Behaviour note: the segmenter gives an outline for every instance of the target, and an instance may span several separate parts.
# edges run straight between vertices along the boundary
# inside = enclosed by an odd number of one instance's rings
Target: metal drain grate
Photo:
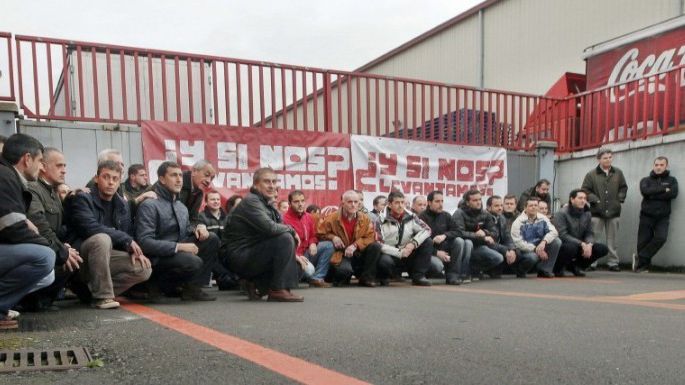
[[[36,371],[55,370],[65,370],[83,367],[86,367],[91,360],[91,356],[86,348],[78,347],[76,348],[61,348],[46,350],[31,349],[11,350],[0,350],[0,372]]]

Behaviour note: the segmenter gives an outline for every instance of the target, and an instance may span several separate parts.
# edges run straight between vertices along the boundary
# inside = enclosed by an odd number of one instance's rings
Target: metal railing
[[[0,32],[0,101],[15,101],[14,84],[13,59],[12,51],[11,34],[6,32]],[[6,52],[6,56],[2,55]]]

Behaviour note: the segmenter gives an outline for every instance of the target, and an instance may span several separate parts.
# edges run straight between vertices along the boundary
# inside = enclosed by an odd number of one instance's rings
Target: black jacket
[[[495,231],[494,223],[494,219],[491,214],[484,210],[476,210],[466,207],[455,210],[453,216],[457,229],[458,236],[464,239],[472,240],[474,247],[486,245],[484,238],[475,236],[475,231],[482,230],[488,235],[493,236]]]
[[[227,217],[222,239],[222,255],[227,255],[233,253],[239,253],[265,240],[279,235],[285,233],[290,233],[294,238],[295,232],[293,228],[282,223],[281,217],[277,210],[268,202],[267,198],[260,193],[252,187],[249,192],[237,207],[233,208]]]
[[[113,218],[114,227],[104,226],[105,213],[97,186],[93,186],[90,193],[80,192],[73,196],[68,197],[65,201],[65,215],[68,232],[67,241],[76,249],[80,249],[81,243],[91,236],[102,233],[109,235],[114,249],[128,252],[130,244],[133,240],[132,235],[132,225],[128,205],[119,194],[115,194],[111,200],[114,207]]]
[[[534,186],[529,189],[523,192],[521,195],[517,205],[517,210],[520,212],[524,212],[527,201],[530,197],[536,197],[544,201],[548,204],[550,211],[552,210],[552,202],[550,194],[546,194],[544,197],[537,193],[535,186]]]
[[[568,204],[555,213],[553,222],[559,234],[561,241],[565,243],[571,243],[579,246],[582,242],[589,243],[594,243],[594,237],[593,228],[591,220],[592,216],[588,208],[581,209],[577,209]]]
[[[431,239],[438,235],[446,235],[446,241],[450,241],[458,237],[458,231],[454,220],[450,214],[444,211],[437,213],[434,212],[427,208],[419,217],[422,220],[431,228]]]
[[[671,212],[671,200],[677,197],[678,193],[678,184],[676,178],[671,176],[669,170],[665,170],[665,172],[659,175],[655,174],[653,170],[649,176],[642,179],[640,183],[640,190],[643,197],[641,208],[641,214],[651,217],[658,218],[668,217]],[[666,188],[669,188],[670,192],[665,192]]]
[[[11,244],[30,243],[48,246],[48,242],[45,238],[34,232],[29,228],[26,222],[27,217],[26,215],[31,203],[32,196],[23,183],[15,168],[0,155],[0,243],[5,244]]]
[[[202,223],[200,219],[200,211],[203,201],[204,194],[202,190],[194,187],[192,183],[191,171],[183,171],[183,184],[181,192],[179,193],[178,200],[184,204],[188,210],[190,223],[194,227]]]
[[[28,217],[39,230],[40,234],[48,240],[49,246],[57,254],[56,265],[63,265],[68,257],[68,250],[62,241],[66,234],[66,228],[63,223],[64,211],[62,203],[53,186],[41,179],[28,183],[28,189],[32,195],[32,200],[28,212]]]
[[[494,231],[492,236],[496,243],[493,248],[503,254],[510,250],[515,250],[515,246],[511,237],[510,232],[510,228],[507,228],[507,218],[502,215],[495,215],[491,214],[493,218],[494,224]]]
[[[220,215],[218,219],[213,215],[207,206],[204,211],[200,213],[200,223],[205,224],[208,231],[216,234],[220,240],[225,224],[227,215],[225,211],[220,207]]]

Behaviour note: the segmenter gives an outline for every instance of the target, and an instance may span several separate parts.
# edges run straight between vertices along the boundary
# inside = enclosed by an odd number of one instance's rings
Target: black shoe
[[[634,270],[635,273],[644,273],[649,272],[649,264],[640,264],[638,263]]]
[[[554,274],[550,272],[542,270],[537,273],[538,278],[546,278],[546,279],[555,277],[554,276]]]
[[[501,271],[492,271],[487,273],[490,279],[500,279],[502,278],[502,274]]]
[[[571,270],[572,274],[576,277],[585,277],[586,275],[581,268],[577,266],[573,266]]]
[[[520,273],[516,273],[516,278],[518,278],[525,279],[527,276],[525,272],[518,272]]]
[[[214,301],[218,298],[209,294],[202,290],[200,286],[187,284],[183,286],[181,295],[181,299],[185,301]]]
[[[608,270],[612,272],[620,272],[621,270],[619,266],[617,265],[613,265],[608,267]]]
[[[562,268],[562,270],[554,272],[554,276],[560,278],[566,277],[565,271]]]
[[[382,286],[389,286],[390,284],[390,279],[386,278],[381,278],[383,279],[379,279],[379,285]]]
[[[414,279],[412,281],[412,285],[417,286],[424,286],[424,287],[428,286],[432,286],[432,284],[427,278],[423,277],[422,278]]]
[[[453,285],[458,286],[462,284],[462,280],[459,278],[449,278],[447,279],[446,280],[446,284],[449,285]]]
[[[591,265],[591,266],[588,267],[584,270],[589,271],[596,271],[596,267]]]

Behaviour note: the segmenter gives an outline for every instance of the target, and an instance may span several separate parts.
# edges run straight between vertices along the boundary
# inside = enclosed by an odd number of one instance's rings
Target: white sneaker
[[[7,315],[7,319],[14,320],[18,319],[20,315],[21,314],[17,311],[9,309]]]
[[[93,302],[92,306],[99,309],[114,309],[119,307],[120,303],[112,299],[101,299],[94,302]]]

